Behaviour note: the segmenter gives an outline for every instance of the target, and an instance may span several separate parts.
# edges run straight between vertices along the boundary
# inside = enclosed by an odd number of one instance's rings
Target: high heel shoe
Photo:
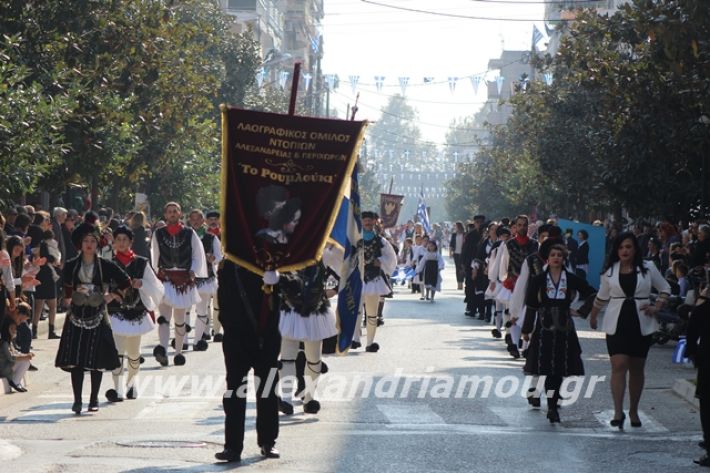
[[[547,417],[550,423],[560,423],[560,417],[558,411],[555,409],[550,409],[552,410],[548,410]]]
[[[72,406],[71,410],[77,415],[80,415],[82,408],[82,402],[80,401],[75,401]]]
[[[99,409],[99,405],[98,400],[90,400],[88,408],[89,413],[90,412],[97,412]]]
[[[622,412],[622,416],[621,419],[612,419],[609,424],[613,427],[618,427],[619,430],[623,430],[626,417],[625,413]]]
[[[630,419],[630,423],[631,427],[635,428],[639,428],[642,427],[642,422],[639,417],[639,419],[640,420],[636,421]]]
[[[8,379],[8,385],[14,390],[21,393],[23,392],[27,392],[27,389],[23,387],[18,385],[11,380]]]

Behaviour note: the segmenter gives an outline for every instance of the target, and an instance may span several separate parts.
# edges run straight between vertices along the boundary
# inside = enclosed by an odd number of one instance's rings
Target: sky
[[[490,18],[523,19],[533,21],[507,21],[451,18],[397,10],[365,3],[360,0],[324,0],[325,17],[323,21],[324,54],[323,74],[338,74],[341,86],[331,96],[331,108],[338,108],[340,117],[344,118],[348,102],[352,104],[355,98],[349,80],[350,75],[359,76],[357,91],[360,95],[358,119],[377,120],[381,108],[391,95],[401,93],[398,77],[409,77],[406,94],[409,104],[418,110],[423,139],[443,145],[448,126],[453,119],[474,115],[486,100],[486,87],[481,85],[476,95],[469,77],[485,73],[487,80],[494,80],[497,71],[488,71],[488,60],[499,57],[502,50],[530,50],[534,23],[543,31],[544,4],[541,0],[372,0],[385,4],[442,13]],[[378,93],[374,76],[386,76],[382,90]],[[449,85],[449,77],[458,77],[453,94]],[[423,85],[423,77],[433,77],[435,83]]]

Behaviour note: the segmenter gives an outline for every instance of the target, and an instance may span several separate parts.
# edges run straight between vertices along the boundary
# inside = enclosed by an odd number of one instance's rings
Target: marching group
[[[314,397],[316,380],[328,369],[321,360],[324,342],[333,341],[338,332],[335,313],[330,301],[337,291],[344,249],[329,243],[319,263],[283,275],[271,270],[260,276],[223,258],[218,212],[190,211],[185,220],[179,203],[171,202],[164,206],[163,219],[148,228],[141,212],[118,217],[109,209],[79,215],[58,206],[51,215],[30,206],[18,206],[0,217],[0,292],[0,375],[8,392],[27,392],[23,382],[34,356],[30,347],[38,335],[43,311],[49,310],[48,339],[59,339],[54,365],[70,373],[74,400],[72,409],[78,416],[83,410],[82,390],[85,373],[90,377],[89,413],[99,411],[99,393],[104,371],[113,373],[113,387],[104,394],[111,403],[137,398],[136,378],[145,359],[141,355],[141,338],[157,328],[160,343],[152,349],[155,360],[164,368],[170,364],[169,352],[172,346],[172,363],[177,366],[185,365],[189,338],[192,334],[194,351],[207,350],[209,341],[222,342],[228,388],[223,399],[225,414],[225,449],[215,456],[224,461],[239,461],[243,447],[246,403],[245,389],[250,369],[254,369],[257,391],[258,443],[264,457],[277,458],[278,413],[293,414],[293,399],[302,399],[304,413],[316,414],[321,406]],[[363,304],[350,349],[361,348],[361,326],[365,325],[365,351],[373,353],[380,349],[375,339],[385,297],[392,292],[389,278],[397,264],[395,250],[379,232],[376,213],[363,212]],[[60,335],[55,322],[58,307],[67,311]],[[299,382],[274,382],[274,378]],[[171,324],[174,337],[170,342]]]

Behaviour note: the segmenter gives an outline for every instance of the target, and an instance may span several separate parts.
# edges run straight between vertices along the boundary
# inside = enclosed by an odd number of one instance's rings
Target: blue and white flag
[[[407,86],[409,82],[410,77],[399,77],[399,82],[401,90],[403,97],[406,93]]]
[[[337,343],[337,354],[344,354],[350,348],[355,330],[359,330],[357,323],[359,319],[358,315],[362,308],[362,295],[364,268],[362,232],[362,227],[360,213],[360,201],[358,183],[358,166],[356,165],[351,178],[350,195],[343,198],[344,204],[341,208],[341,213],[345,211],[345,216],[341,220],[341,215],[338,216],[336,226],[331,236],[344,247],[344,259],[340,275],[337,306],[337,312],[339,332]],[[344,239],[342,230],[345,226]]]
[[[532,48],[533,50],[537,50],[537,44],[544,39],[544,36],[542,32],[538,29],[537,25],[533,25],[532,40]]]
[[[417,214],[419,222],[422,223],[426,233],[430,233],[431,229],[430,228],[429,218],[427,209],[426,204],[424,200],[424,192],[421,188],[420,192],[417,209]]]

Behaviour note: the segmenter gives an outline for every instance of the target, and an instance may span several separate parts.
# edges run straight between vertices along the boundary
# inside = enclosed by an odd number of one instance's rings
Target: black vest
[[[129,320],[135,320],[143,316],[147,310],[144,305],[140,297],[139,290],[132,287],[125,290],[125,295],[120,303],[114,300],[108,305],[108,312],[122,319]],[[132,279],[143,279],[146,268],[148,265],[148,259],[140,256],[136,255],[134,260],[127,266],[123,266],[119,260],[114,257],[113,262],[126,272]],[[110,288],[112,291],[116,289],[115,284],[111,284]]]
[[[380,236],[374,236],[376,237],[369,241],[364,241],[364,281],[369,282],[382,275],[382,271],[380,267],[375,266],[374,263],[382,254],[382,241]]]
[[[210,233],[206,233],[201,239],[202,244],[206,256],[213,253],[213,248],[215,236]],[[207,279],[211,279],[215,276],[214,271],[213,264],[208,262],[207,265],[208,271],[208,275]]]
[[[512,238],[506,242],[509,254],[509,262],[507,270],[508,277],[518,277],[524,260],[530,255],[536,252],[538,248],[538,242],[530,238],[525,246],[520,246],[515,238]]]
[[[177,268],[187,270],[191,270],[192,262],[192,234],[193,230],[189,228],[183,228],[176,236],[171,236],[168,232],[166,227],[156,230],[156,237],[160,252],[158,264],[158,268],[163,269],[168,269]]]
[[[330,302],[326,294],[326,281],[328,273],[322,262],[316,264],[299,271],[285,274],[280,278],[279,287],[282,298],[281,310],[286,311],[293,311],[304,317],[308,317],[312,314],[325,314],[330,306]]]

